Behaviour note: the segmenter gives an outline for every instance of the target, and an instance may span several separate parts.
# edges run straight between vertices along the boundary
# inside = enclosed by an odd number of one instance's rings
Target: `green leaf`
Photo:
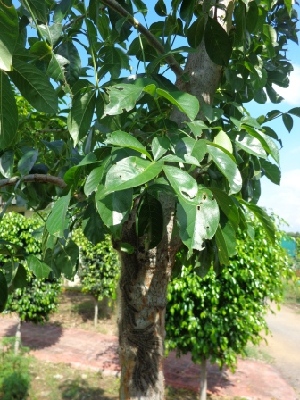
[[[96,194],[96,204],[97,210],[102,219],[104,223],[110,230],[115,238],[120,238],[121,232],[121,228],[122,224],[127,218],[132,207],[133,193],[132,188],[128,189],[114,192],[101,199],[98,199]]]
[[[23,288],[27,286],[28,286],[27,276],[27,272],[23,265],[20,263],[19,263],[16,274],[15,275],[13,279],[13,285],[14,289],[17,288]]]
[[[32,254],[27,257],[27,263],[29,270],[33,272],[37,279],[47,279],[51,270],[47,264],[43,262],[42,262],[34,255]]]
[[[11,150],[7,150],[9,151],[5,151],[3,155],[0,158],[0,171],[2,175],[6,178],[10,178],[12,177],[14,162],[14,152]],[[2,147],[0,141],[0,148]]]
[[[29,101],[29,103],[39,111],[47,113],[56,113],[58,108],[58,97],[53,87],[45,75],[32,64],[26,63],[14,57],[13,60],[13,71],[9,72],[9,75],[14,83],[20,91],[23,96]]]
[[[195,137],[198,137],[202,135],[203,131],[203,129],[208,129],[208,126],[202,121],[200,121],[196,120],[198,121],[188,122],[187,123],[188,127],[190,128],[193,133],[194,133]]]
[[[7,71],[11,71],[12,63],[12,57],[17,41],[19,34],[18,19],[18,15],[16,10],[13,5],[9,7],[2,3],[0,3],[0,70]]]
[[[4,311],[8,296],[8,292],[7,285],[4,273],[0,270],[0,313]],[[1,19],[1,15],[0,17]]]
[[[155,178],[162,170],[162,163],[158,162],[150,162],[135,156],[131,156],[121,160],[112,166],[107,173],[104,187],[98,188],[97,198],[100,199],[115,191],[142,186],[145,183]]]
[[[278,166],[266,160],[261,160],[260,162],[263,169],[263,171],[267,178],[271,180],[274,183],[278,185],[280,184],[281,174],[281,172]]]
[[[290,17],[293,9],[293,7],[294,1],[292,0],[284,0],[284,3],[287,9],[287,11],[289,15]]]
[[[165,4],[164,0],[158,0],[154,7],[155,12],[160,16],[162,17],[166,17],[167,13],[166,5]]]
[[[207,53],[212,61],[216,64],[224,66],[227,66],[232,52],[232,47],[230,39],[227,33],[221,26],[218,21],[210,17],[208,17],[204,33],[204,40],[205,46]]]
[[[229,265],[230,262],[229,257],[229,252],[227,246],[226,241],[224,237],[224,234],[219,226],[216,232],[215,237],[218,251],[218,255],[220,263],[223,265]]]
[[[40,21],[45,22],[47,21],[47,11],[46,2],[43,0],[26,0],[23,4],[28,10],[35,18],[36,19]]]
[[[231,141],[228,135],[222,129],[215,137],[213,141],[215,144],[222,147],[230,153],[232,154],[233,153],[233,149]]]
[[[58,54],[53,54],[47,68],[47,75],[53,79],[57,81],[64,80],[64,71],[65,73],[64,66],[69,63],[68,62],[65,58]]]
[[[109,104],[105,106],[104,113],[107,115],[117,115],[123,113],[124,110],[128,111],[132,110],[135,106],[143,91],[143,88],[130,84],[121,84],[105,88],[108,92],[109,98]]]
[[[248,3],[249,6],[248,11],[246,17],[246,27],[248,32],[250,33],[254,32],[255,29],[258,21],[258,18],[259,12],[257,3],[254,1],[250,1],[252,2]]]
[[[210,189],[219,206],[222,211],[226,216],[231,223],[234,229],[237,230],[238,228],[240,218],[238,209],[233,199],[226,193],[222,190],[218,188],[214,187],[210,188]]]
[[[272,242],[273,244],[275,240],[275,231],[274,224],[272,220],[266,212],[260,207],[254,204],[248,203],[244,200],[240,200],[240,202],[246,206],[255,216],[262,224],[265,231],[268,236]]]
[[[65,16],[69,11],[71,7],[72,3],[72,1],[70,0],[61,0],[60,2],[55,5],[54,12],[54,22],[56,23],[61,23]]]
[[[193,138],[188,137],[184,137],[176,142],[175,150],[175,154],[183,161],[181,162],[187,163],[198,166],[200,167],[200,163],[203,159],[206,151],[206,147],[205,145],[201,148],[197,141]],[[196,150],[194,152],[194,150],[196,146]]]
[[[78,81],[81,69],[81,59],[78,51],[75,45],[70,41],[68,41],[63,43],[55,49],[55,53],[61,56],[69,62],[64,66],[65,70],[65,77],[68,83],[71,85],[75,84]]]
[[[155,247],[161,242],[163,233],[163,218],[162,205],[155,197],[151,195],[147,193],[142,197],[138,207],[137,214],[137,233],[138,237],[144,237],[144,241],[146,250],[148,250]]]
[[[259,131],[254,129],[250,127],[245,126],[245,130],[252,136],[258,139],[262,144],[265,151],[272,156],[274,160],[278,163],[279,163],[279,148],[271,138],[260,130]]]
[[[195,5],[195,2],[194,1],[186,0],[182,0],[182,1],[179,13],[181,19],[185,21],[187,25],[189,24],[193,16],[194,9]]]
[[[100,242],[104,240],[105,235],[106,231],[102,220],[100,217],[95,205],[95,202],[91,202],[88,206],[83,216],[83,220],[82,224],[83,232],[86,237],[89,241],[95,245]]]
[[[152,142],[152,150],[153,156],[155,161],[159,160],[168,150],[170,147],[170,140],[165,136],[157,136],[156,138],[155,136]]]
[[[76,176],[81,169],[83,167],[87,165],[93,164],[97,162],[97,158],[94,153],[89,153],[76,165],[72,167],[68,170],[66,172],[64,175],[64,180],[68,185],[72,185],[76,180]]]
[[[45,37],[49,44],[53,47],[58,40],[59,39],[60,39],[62,32],[62,24],[60,23],[55,23],[51,25],[52,26],[41,24],[39,26],[39,32]]]
[[[79,253],[79,249],[75,242],[71,240],[69,240],[67,244],[67,245],[62,246],[60,250],[55,256],[55,265],[58,271],[59,271],[68,279],[73,279],[74,276],[76,271],[76,266],[78,261]]]
[[[8,78],[4,72],[0,71],[0,148],[4,149],[11,146],[16,144],[18,142],[19,136],[17,129],[18,127],[18,112],[13,91]]]
[[[148,9],[147,11],[147,7],[145,3],[141,0],[132,0],[136,7],[138,12],[142,13],[145,17],[146,16]]]
[[[194,48],[197,48],[200,44],[203,38],[204,34],[205,23],[205,19],[204,15],[199,16],[188,29],[187,32],[187,40],[189,45]]]
[[[291,109],[286,113],[291,114],[292,114],[298,117],[300,117],[300,107],[296,107]]]
[[[156,94],[165,98],[172,104],[177,106],[178,109],[187,115],[190,120],[193,121],[196,117],[199,111],[199,103],[196,97],[184,92],[176,91],[169,92],[160,88],[156,88]]]
[[[68,207],[70,202],[71,196],[71,192],[69,192],[67,196],[63,196],[56,201],[46,221],[46,228],[50,234],[56,237],[64,237],[64,232],[67,227],[69,222],[67,216]]]
[[[96,102],[96,91],[92,89],[87,91],[83,95],[79,94],[73,98],[72,106],[69,114],[67,122],[69,131],[72,138],[75,146],[78,144],[79,140],[86,136],[91,126],[91,122],[94,114]]]
[[[178,195],[183,197],[192,199],[197,195],[198,189],[196,180],[189,174],[187,172],[176,167],[164,165],[163,169],[169,182],[171,186]]]
[[[263,158],[267,158],[267,154],[261,142],[256,138],[247,134],[237,135],[236,142],[237,146],[244,150],[248,153]]]
[[[145,155],[151,160],[153,160],[152,159],[151,155],[147,152],[146,148],[140,143],[138,139],[126,132],[119,130],[118,131],[112,132],[105,141],[105,144],[123,148],[126,147],[130,148],[137,151],[138,152]]]
[[[242,179],[239,171],[237,165],[229,155],[219,148],[211,145],[207,145],[207,149],[213,161],[216,165],[220,171],[228,180],[230,186],[230,190],[229,194],[233,194],[237,193],[241,190],[242,186]]]
[[[94,169],[90,172],[86,180],[86,182],[84,188],[84,192],[87,197],[91,194],[96,190],[104,175],[106,164],[105,162],[105,165],[101,165],[101,166]]]
[[[285,126],[289,133],[290,133],[293,127],[294,123],[293,118],[287,113],[282,113],[282,119]]]
[[[183,197],[179,196],[179,203],[177,209],[177,217],[180,228],[180,236],[183,242],[189,248],[189,254],[191,254],[193,249],[201,251],[203,248],[203,243],[205,239],[211,239],[216,232],[219,222],[219,207],[211,192],[206,188],[199,188],[196,197],[191,201],[186,201]]]
[[[38,155],[38,151],[36,150],[30,150],[23,155],[18,163],[18,170],[23,176],[28,174],[29,172],[36,162]]]

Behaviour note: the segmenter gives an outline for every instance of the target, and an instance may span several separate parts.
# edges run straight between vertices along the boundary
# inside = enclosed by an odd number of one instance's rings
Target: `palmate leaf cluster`
[[[178,261],[182,267],[181,271],[171,282],[169,286],[166,319],[166,329],[167,335],[166,346],[168,350],[177,349],[179,354],[191,352],[193,361],[200,363],[204,359],[219,363],[219,367],[226,366],[235,370],[238,355],[245,355],[246,345],[251,342],[256,345],[263,339],[264,334],[269,332],[264,316],[270,309],[272,301],[279,304],[283,296],[285,281],[292,278],[294,272],[289,263],[288,256],[281,246],[281,240],[283,233],[276,231],[275,243],[271,244],[269,239],[265,235],[262,225],[258,220],[254,219],[254,229],[250,239],[245,233],[239,232],[237,240],[237,254],[230,259],[230,264],[218,272],[212,268],[204,275],[202,265],[197,264],[197,258],[188,260],[179,254]]]
[[[276,184],[280,182],[279,153],[280,139],[267,123],[280,116],[288,130],[292,129],[294,116],[299,116],[300,108],[294,108],[285,113],[276,110],[256,119],[252,118],[244,105],[250,101],[280,103],[274,84],[286,87],[292,66],[286,56],[286,47],[289,40],[297,41],[297,14],[290,1],[236,1],[233,8],[226,13],[228,32],[213,15],[210,2],[179,0],[169,2],[159,1],[150,5],[140,1],[91,0],[86,2],[75,0],[54,1],[24,0],[11,4],[10,0],[0,1],[0,172],[10,183],[1,181],[1,193],[8,203],[15,196],[37,210],[55,202],[48,217],[43,241],[42,262],[58,275],[73,276],[79,255],[78,246],[70,238],[73,227],[81,224],[85,235],[94,244],[102,240],[107,232],[113,234],[115,246],[124,251],[137,251],[121,241],[122,226],[134,208],[138,238],[143,236],[147,249],[154,247],[160,242],[165,222],[162,216],[161,197],[172,196],[177,204],[175,216],[179,235],[189,254],[203,250],[209,240],[217,263],[226,265],[235,251],[236,231],[247,229],[246,210],[251,210],[262,223],[268,236],[274,240],[273,224],[256,204],[260,195],[260,179],[263,174]],[[187,56],[193,54],[202,39],[207,53],[214,63],[222,66],[222,78],[211,105],[207,104],[174,85],[175,75],[188,85],[189,78],[183,71]],[[47,167],[47,178],[39,175],[29,178],[42,163]],[[134,20],[134,15],[148,18],[147,29]],[[151,22],[150,7],[154,9],[160,20]],[[174,113],[181,113],[180,123],[175,122]],[[0,275],[1,286],[6,282]],[[49,175],[56,179],[49,182]]]

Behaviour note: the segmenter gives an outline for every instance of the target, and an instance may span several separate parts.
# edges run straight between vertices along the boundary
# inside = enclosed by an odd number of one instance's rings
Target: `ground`
[[[28,400],[38,400],[45,398],[50,400],[69,399],[81,400],[85,398],[101,400],[117,400],[118,374],[119,368],[117,352],[116,312],[111,313],[107,306],[102,314],[97,328],[93,326],[93,304],[92,299],[68,292],[62,296],[59,309],[51,318],[50,322],[42,327],[26,323],[22,328],[23,344],[30,347],[30,353],[35,356],[31,369],[32,379]],[[240,360],[235,375],[225,371],[221,372],[216,366],[209,366],[208,383],[208,392],[213,399],[299,400],[300,396],[296,394],[295,389],[300,391],[298,375],[300,359],[298,345],[300,334],[300,314],[285,305],[277,316],[267,316],[272,331],[274,327],[273,337],[269,339],[270,344],[269,348],[249,349],[255,359]],[[174,353],[166,359],[164,366],[168,400],[194,400],[199,386],[199,368],[193,364],[188,356],[177,359]],[[12,336],[17,322],[11,315],[0,319],[0,336]],[[283,338],[278,339],[278,329],[283,334]],[[293,343],[293,331],[296,336]],[[265,353],[272,354],[268,358]],[[273,363],[269,365],[266,360]],[[287,361],[283,361],[286,355]],[[258,362],[257,358],[263,358]]]

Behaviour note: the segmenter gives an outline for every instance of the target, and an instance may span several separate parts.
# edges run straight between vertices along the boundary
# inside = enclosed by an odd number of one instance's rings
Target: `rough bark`
[[[136,251],[132,254],[121,253],[121,278],[120,282],[121,302],[119,322],[119,332],[121,375],[120,399],[159,400],[163,399],[164,388],[162,367],[165,313],[166,301],[166,292],[171,273],[171,269],[174,262],[174,258],[180,242],[172,237],[174,221],[175,204],[174,199],[168,197],[161,200],[162,201],[165,229],[161,243],[154,249],[146,250],[143,238],[138,238],[136,234],[135,219],[135,211],[132,212],[131,217],[123,227],[122,241],[134,246]]]

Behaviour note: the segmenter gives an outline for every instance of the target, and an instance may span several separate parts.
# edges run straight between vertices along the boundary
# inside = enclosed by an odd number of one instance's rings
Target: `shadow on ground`
[[[66,399],[79,400],[83,399],[96,400],[117,400],[117,396],[108,396],[104,394],[104,390],[100,388],[94,387],[89,387],[87,381],[83,379],[79,380],[81,381],[75,380],[69,380],[65,382],[59,387],[62,392],[62,399]]]
[[[62,335],[62,326],[57,323],[53,323],[49,322],[44,324],[35,324],[31,322],[22,322],[21,331],[21,339],[22,345],[28,347],[33,350],[38,349],[42,349],[46,347],[51,346],[57,343]],[[17,326],[17,322],[5,330],[4,336],[9,337],[14,337],[16,332]]]

